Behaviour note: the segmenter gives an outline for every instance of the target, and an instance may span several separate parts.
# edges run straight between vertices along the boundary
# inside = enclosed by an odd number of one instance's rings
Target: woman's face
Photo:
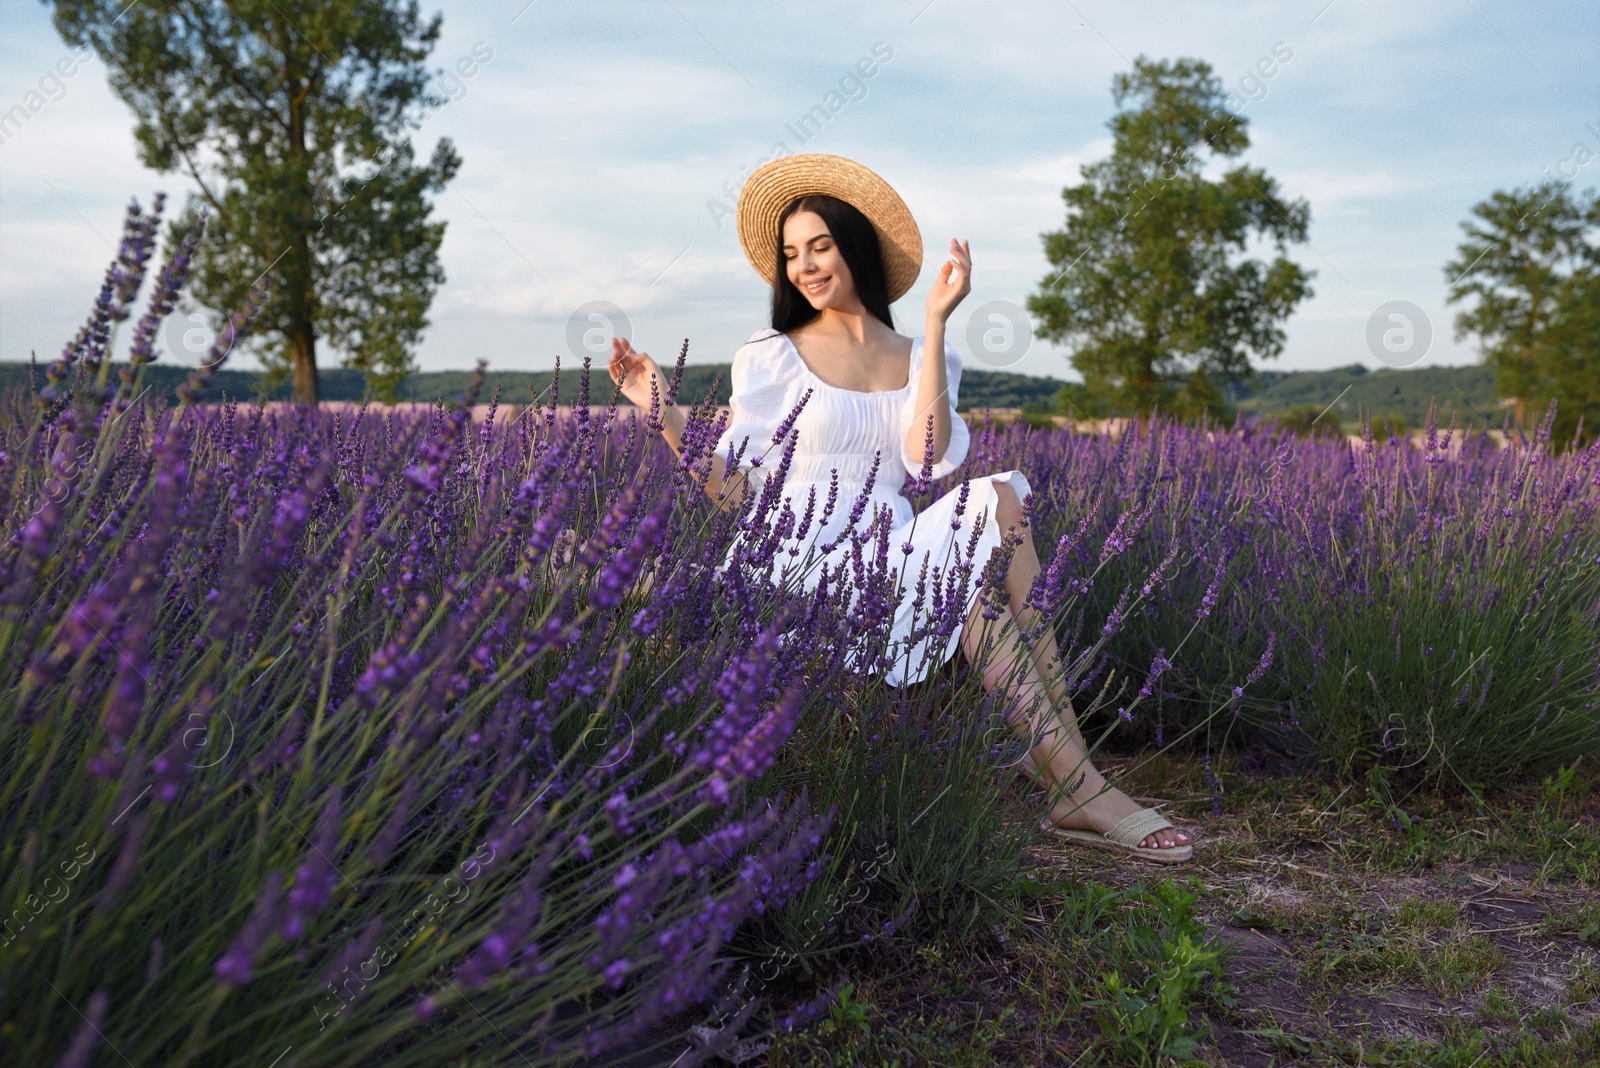
[[[787,277],[816,310],[846,306],[855,300],[853,277],[823,219],[813,211],[797,211],[784,222],[782,247]]]

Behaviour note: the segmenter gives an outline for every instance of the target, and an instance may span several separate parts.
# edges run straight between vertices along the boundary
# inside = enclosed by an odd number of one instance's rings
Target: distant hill
[[[1054,378],[963,369],[959,400],[962,411],[974,406],[1021,408],[1024,404],[1049,404],[1065,381]],[[553,371],[489,371],[480,400],[487,401],[498,387],[501,401],[507,404],[548,403]],[[453,398],[465,390],[473,373],[465,370],[416,373],[404,380],[397,391],[401,400],[428,401]],[[727,404],[731,395],[730,364],[693,364],[685,366],[679,392],[684,401],[700,401],[710,392],[715,403]],[[249,400],[263,394],[268,400],[289,400],[291,390],[287,383],[272,391],[262,391],[259,376],[253,372],[222,369],[213,376],[210,396]],[[359,401],[367,395],[362,373],[344,368],[318,369],[323,400]],[[145,368],[145,380],[152,393],[176,402],[178,387],[187,379],[188,369],[156,363]],[[570,404],[578,400],[581,370],[563,366],[558,384],[558,403]],[[593,367],[590,376],[590,402],[598,404],[608,403],[614,386],[602,367]],[[28,385],[28,365],[22,363],[0,363],[0,389]],[[44,365],[37,369],[37,382],[44,383]]]
[[[1505,413],[1495,397],[1492,370],[1485,365],[1371,370],[1357,364],[1328,370],[1295,372],[1259,371],[1256,383],[1237,385],[1229,395],[1229,401],[1244,410],[1270,414],[1308,406],[1322,408],[1337,401],[1336,410],[1344,422],[1354,426],[1361,408],[1374,415],[1397,415],[1413,429],[1422,426],[1430,399],[1437,399],[1441,424],[1448,424],[1451,411],[1456,411],[1459,426],[1499,426]]]
[[[1494,396],[1491,370],[1485,366],[1368,370],[1358,364],[1324,371],[1260,371],[1254,382],[1235,385],[1226,395],[1239,409],[1269,414],[1310,406],[1323,407],[1336,401],[1341,421],[1354,426],[1360,406],[1377,415],[1397,415],[1411,427],[1421,427],[1430,397],[1438,400],[1443,423],[1454,408],[1460,425],[1499,424],[1504,413]],[[963,368],[958,408],[963,411],[984,407],[1053,410],[1055,394],[1067,383],[1065,379]],[[489,371],[481,400],[488,401],[498,387],[502,404],[547,403],[553,371]],[[471,371],[422,372],[406,379],[398,390],[401,400],[428,401],[457,397],[467,386]],[[685,367],[680,393],[685,401],[698,401],[710,393],[715,403],[726,404],[730,395],[729,364],[692,364]],[[323,399],[359,401],[367,394],[362,373],[344,368],[327,368],[319,370]],[[249,400],[263,393],[256,373],[223,369],[215,373],[210,396]],[[158,363],[146,367],[146,381],[152,392],[176,401],[176,390],[187,377],[187,369]],[[0,390],[28,383],[28,364],[0,362]],[[560,404],[577,401],[580,370],[563,366],[558,390]],[[613,388],[602,367],[591,368],[590,403],[607,403]],[[271,400],[289,400],[288,383],[264,395]],[[42,384],[44,369],[41,364],[36,375]]]
[[[318,368],[324,400],[360,400],[365,393],[364,376],[361,372],[339,368]],[[210,393],[213,398],[220,398],[225,391],[231,399],[242,400],[253,399],[262,392],[256,372],[222,369],[214,373]],[[144,382],[152,393],[176,403],[177,390],[188,378],[189,368],[157,362],[144,368]],[[0,362],[0,390],[19,386],[26,388],[29,383],[29,364],[16,362]],[[290,388],[286,382],[281,388],[264,393],[268,400],[289,400]],[[41,361],[35,372],[37,384],[41,386],[45,383],[46,364]],[[124,365],[113,364],[113,376]]]

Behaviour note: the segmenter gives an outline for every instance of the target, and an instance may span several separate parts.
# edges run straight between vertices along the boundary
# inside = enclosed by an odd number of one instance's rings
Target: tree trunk
[[[307,317],[303,322],[296,323],[289,340],[289,350],[292,367],[292,401],[298,405],[317,405],[320,397],[319,379],[315,355],[315,335],[312,323]]]
[[[292,252],[286,265],[288,292],[287,346],[292,370],[292,398],[297,405],[316,405],[320,399],[315,340],[316,286],[311,224],[314,213],[314,191],[309,174],[309,158],[307,153],[305,103],[312,89],[302,72],[289,27],[285,26],[282,46],[285,59],[285,86],[288,94],[289,112],[287,156],[295,200],[290,216]]]

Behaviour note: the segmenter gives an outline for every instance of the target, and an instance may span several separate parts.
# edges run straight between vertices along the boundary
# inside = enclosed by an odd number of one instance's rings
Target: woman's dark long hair
[[[826,195],[808,195],[796,199],[780,215],[773,241],[775,268],[771,313],[772,329],[785,333],[813,321],[820,314],[787,277],[782,235],[785,222],[798,211],[813,211],[823,220],[853,278],[857,294],[866,310],[893,329],[881,248],[876,231],[863,213],[845,201]]]

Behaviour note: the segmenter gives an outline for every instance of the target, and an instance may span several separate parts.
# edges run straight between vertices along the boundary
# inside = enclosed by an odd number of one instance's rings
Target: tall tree
[[[1039,321],[1038,336],[1067,343],[1088,391],[1116,410],[1144,413],[1158,406],[1186,415],[1226,411],[1221,384],[1251,375],[1250,356],[1275,357],[1285,340],[1280,322],[1310,293],[1310,273],[1284,256],[1286,243],[1303,241],[1310,214],[1307,202],[1282,200],[1274,180],[1261,170],[1239,165],[1214,180],[1201,175],[1209,156],[1235,157],[1249,147],[1245,118],[1226,109],[1223,85],[1203,60],[1152,61],[1140,56],[1132,72],[1114,75],[1112,93],[1119,110],[1108,124],[1115,138],[1111,158],[1079,168],[1084,183],[1062,190],[1068,211],[1064,229],[1043,234],[1046,255],[1054,269],[1027,304]],[[1269,264],[1242,256],[1251,238],[1271,239],[1279,254]]]
[[[314,404],[318,400],[317,342],[324,337],[384,395],[414,366],[412,351],[427,323],[426,312],[444,275],[437,258],[445,223],[431,221],[428,194],[451,180],[461,162],[448,139],[441,139],[427,165],[416,165],[408,134],[441,99],[430,93],[424,61],[439,37],[441,16],[423,22],[415,0],[119,0],[54,0],[55,24],[68,43],[91,45],[110,71],[110,86],[134,112],[141,159],[155,170],[186,172],[200,188],[176,226],[181,231],[204,204],[213,216],[195,266],[192,293],[221,317],[242,304],[253,282],[271,271],[274,285],[256,324],[260,357],[274,375],[292,374],[294,400]]]
[[[1457,339],[1476,334],[1484,360],[1493,368],[1497,393],[1512,401],[1518,427],[1542,416],[1551,398],[1559,401],[1554,431],[1560,441],[1569,438],[1582,418],[1591,436],[1600,422],[1600,249],[1594,241],[1600,234],[1600,200],[1593,191],[1575,199],[1563,182],[1547,182],[1531,188],[1510,192],[1498,191],[1472,208],[1472,217],[1460,224],[1467,237],[1458,247],[1456,259],[1444,266],[1450,303],[1472,300],[1454,319]]]

